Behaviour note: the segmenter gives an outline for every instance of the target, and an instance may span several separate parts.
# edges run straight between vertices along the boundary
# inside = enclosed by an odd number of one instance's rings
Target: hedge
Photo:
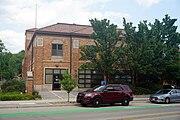
[[[18,100],[35,100],[37,98],[42,98],[38,95],[35,96],[31,95],[24,94],[14,93],[0,93],[0,101],[5,101]]]

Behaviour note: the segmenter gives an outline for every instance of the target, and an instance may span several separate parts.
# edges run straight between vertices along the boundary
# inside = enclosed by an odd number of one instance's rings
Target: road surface
[[[105,105],[99,108],[95,108],[90,106],[88,107],[81,107],[80,105],[68,106],[44,107],[40,107],[20,108],[8,108],[0,109],[0,120],[180,120],[180,103],[164,104],[152,104],[147,102],[141,103],[142,102],[137,103],[133,102],[128,106],[122,106],[121,104],[117,104],[113,106]]]

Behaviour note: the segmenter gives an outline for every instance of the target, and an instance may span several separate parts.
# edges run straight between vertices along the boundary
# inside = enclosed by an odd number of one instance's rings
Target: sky
[[[155,19],[162,20],[167,13],[172,18],[177,19],[176,26],[178,26],[178,32],[180,32],[180,0],[0,0],[0,38],[8,50],[13,53],[17,53],[25,49],[25,29],[35,28],[35,24],[36,2],[37,4],[37,28],[39,28],[47,26],[58,23],[67,23],[74,24],[90,25],[89,20],[95,18],[100,19],[98,20],[104,19],[108,19],[112,23],[118,25],[119,28],[123,28],[123,16],[127,22],[132,22],[135,27],[141,21],[146,20],[151,23],[153,23]]]

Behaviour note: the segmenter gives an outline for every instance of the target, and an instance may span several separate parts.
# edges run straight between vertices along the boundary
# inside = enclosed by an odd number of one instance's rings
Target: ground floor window
[[[104,80],[103,74],[95,70],[85,69],[83,70],[79,70],[78,76],[78,80],[79,88],[91,88],[98,85],[101,85],[101,81],[105,81]],[[131,73],[132,75],[131,71],[122,71],[124,72],[120,72],[115,74],[111,74],[110,77],[110,82],[108,83],[112,84],[116,84],[131,83],[132,80]]]
[[[67,71],[67,69],[53,68],[46,68],[45,71],[45,84],[53,84],[53,78],[54,80],[57,75],[58,75],[60,80],[61,78],[62,80],[62,74]]]
[[[103,78],[102,74],[101,74],[98,72],[94,70],[85,69],[83,70],[79,70],[78,76],[78,80],[79,88],[91,88],[97,85],[100,85],[102,80],[103,80]]]

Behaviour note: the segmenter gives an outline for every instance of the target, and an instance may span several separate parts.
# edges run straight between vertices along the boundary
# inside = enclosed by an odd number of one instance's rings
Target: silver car
[[[167,103],[173,102],[180,101],[180,89],[162,89],[160,90],[154,94],[150,96],[149,100],[153,103],[154,102],[163,102],[169,104]]]

